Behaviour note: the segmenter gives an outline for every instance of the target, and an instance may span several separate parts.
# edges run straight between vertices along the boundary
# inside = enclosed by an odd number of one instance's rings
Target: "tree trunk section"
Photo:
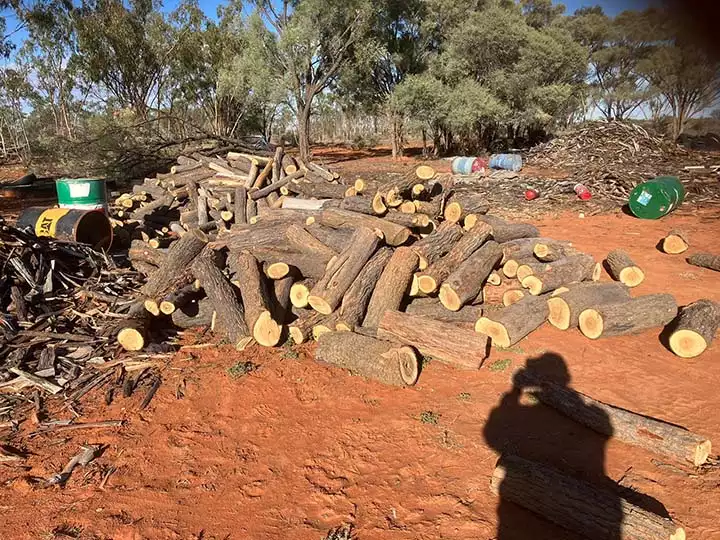
[[[720,325],[720,306],[711,300],[703,299],[695,302],[682,309],[679,317],[669,340],[671,350],[677,355],[684,358],[693,358],[703,353],[712,342]]]
[[[388,210],[384,203],[381,194],[377,193],[371,197],[363,196],[354,196],[344,198],[340,206],[341,209],[349,211],[372,215],[381,216]]]
[[[339,253],[324,244],[313,236],[303,227],[297,224],[290,224],[286,230],[285,235],[290,246],[294,248],[295,250],[316,256],[326,262]]]
[[[492,270],[502,257],[502,250],[497,242],[491,241],[484,244],[457,267],[448,277],[440,288],[439,297],[444,307],[452,311],[458,311],[461,307],[477,297],[482,290],[483,285]]]
[[[487,314],[477,321],[475,331],[488,335],[492,340],[493,345],[503,348],[508,348],[516,343],[543,324],[547,318],[548,312],[547,299],[543,296],[527,296],[512,305]]]
[[[638,333],[648,329],[666,325],[676,317],[678,309],[675,300],[671,294],[654,294],[631,299],[616,303],[604,305],[582,311],[579,316],[579,327],[583,334],[590,339]]]
[[[612,251],[607,255],[606,262],[610,271],[611,277],[629,287],[634,287],[640,284],[644,279],[644,272],[634,263],[626,252],[618,249]]]
[[[430,223],[430,219],[427,215],[421,214],[416,214],[404,213],[393,210],[385,214],[383,218],[384,219],[399,225],[413,229],[421,229],[427,227]]]
[[[465,192],[455,192],[446,202],[444,212],[444,216],[446,220],[454,223],[458,223],[463,220],[469,215],[487,214],[489,207],[486,199],[483,195]]]
[[[580,313],[587,309],[592,309],[603,305],[622,302],[630,298],[628,288],[620,283],[606,283],[584,282],[571,287],[568,291],[555,295],[548,299],[548,306],[549,310],[548,321],[555,327],[562,330],[566,330],[578,327]]]
[[[305,310],[295,321],[288,326],[288,329],[290,336],[296,344],[302,344],[312,337],[312,329],[327,316],[315,311]]]
[[[338,316],[338,329],[353,331],[356,327],[361,326],[371,297],[382,274],[393,254],[392,248],[382,247],[372,256],[344,295]]]
[[[663,251],[668,254],[679,254],[684,252],[690,247],[689,237],[683,230],[675,229],[670,231],[663,241],[662,246]]]
[[[385,220],[380,218],[363,214],[334,208],[322,210],[319,221],[321,224],[335,228],[353,228],[364,227],[372,230],[376,229],[382,232],[384,238],[387,244],[391,246],[398,246],[404,244],[408,239],[411,231],[407,228]]]
[[[523,287],[529,289],[530,293],[536,296],[542,294],[553,291],[562,286],[589,280],[599,280],[600,268],[592,256],[583,254],[569,257],[550,263],[532,263],[520,266],[517,271],[517,276],[520,280]]]
[[[418,264],[418,257],[414,251],[407,247],[401,247],[396,249],[378,280],[369,302],[363,326],[371,328],[377,328],[384,313],[388,310],[397,310],[400,306],[404,297],[407,292]]]
[[[406,306],[405,312],[409,314],[436,320],[438,321],[459,324],[463,323],[471,324],[473,328],[475,324],[482,316],[483,310],[482,306],[472,305],[463,306],[459,311],[450,311],[442,305],[437,298],[417,298]]]
[[[311,289],[315,286],[317,280],[311,279],[306,279],[293,283],[290,292],[290,300],[292,305],[297,308],[306,308],[309,304],[309,298]]]
[[[703,253],[692,256],[687,260],[689,264],[709,269],[716,271],[720,271],[720,256],[716,256],[711,254]]]
[[[486,356],[488,337],[452,323],[435,320],[411,314],[388,310],[384,314],[380,321],[378,329],[378,338],[397,342],[414,347],[424,356],[430,356],[448,364],[465,369],[478,370]]]
[[[353,374],[376,380],[385,384],[404,387],[415,384],[419,374],[419,369],[417,357],[413,349],[406,346],[399,346],[395,344],[350,332],[331,332],[321,336],[319,340],[315,355],[317,360],[349,370]]]
[[[419,257],[419,269],[424,270],[430,265],[434,263],[450,251],[463,236],[462,228],[456,224],[448,222],[444,222],[437,227],[433,232],[424,238],[414,243],[411,247]]]
[[[209,327],[212,323],[214,310],[210,301],[207,297],[185,305],[174,311],[171,317],[173,324],[180,329],[185,329],[201,327]]]
[[[485,223],[492,228],[492,235],[494,240],[500,244],[513,240],[524,238],[536,238],[540,236],[539,230],[533,225],[525,223],[510,223],[498,217],[489,215],[478,215],[478,221]]]
[[[534,250],[534,254],[537,259],[543,262],[553,262],[561,259],[567,257],[580,254],[577,250],[572,247],[570,243],[542,239],[543,241],[535,244]]]

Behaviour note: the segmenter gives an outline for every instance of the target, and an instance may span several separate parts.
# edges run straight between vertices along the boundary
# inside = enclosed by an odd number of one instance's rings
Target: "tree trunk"
[[[454,246],[463,236],[462,228],[456,224],[448,222],[444,222],[437,227],[433,232],[424,238],[414,243],[411,247],[419,256],[419,266],[420,270],[424,270],[430,265],[434,263],[451,250]]]
[[[502,348],[508,348],[516,343],[543,324],[547,318],[548,314],[547,298],[543,296],[526,296],[516,303],[502,309],[487,314],[477,321],[475,331],[488,335],[492,340],[493,345]]]
[[[503,499],[516,504],[562,527],[590,540],[606,540],[610,538],[621,540],[684,540],[686,536],[683,528],[674,524],[672,520],[661,517],[621,499],[618,495],[572,477],[547,465],[530,461],[516,456],[503,455],[493,473],[490,486],[492,491],[499,494]]]
[[[407,386],[415,384],[419,374],[418,359],[412,348],[395,344],[350,332],[329,332],[319,338],[315,356],[317,360],[350,370],[354,374],[377,380],[385,384],[400,386]]]
[[[594,309],[587,309],[580,313],[579,320],[579,328],[586,337],[593,339],[604,337],[633,334],[652,328],[666,325],[676,317],[678,309],[673,295],[665,294],[652,294],[615,303],[598,306]]]
[[[361,325],[365,316],[370,299],[383,271],[393,255],[392,248],[384,247],[378,250],[366,264],[345,294],[339,311],[338,322],[338,329],[353,331],[357,327]]]
[[[209,327],[212,323],[214,310],[210,301],[207,297],[202,299],[195,301],[189,303],[176,310],[172,314],[171,319],[173,323],[177,328],[184,329],[203,327]]]
[[[711,254],[706,253],[702,253],[691,256],[688,260],[689,264],[713,270],[720,271],[720,256],[716,256]]]
[[[590,255],[582,254],[569,257],[550,263],[532,263],[521,265],[517,271],[517,276],[523,287],[527,288],[534,295],[538,295],[553,291],[563,286],[590,280],[597,281],[600,276],[601,268]]]
[[[384,239],[389,246],[398,246],[404,244],[410,236],[410,230],[407,228],[374,216],[333,208],[322,210],[319,220],[321,224],[335,228],[353,228],[364,227],[372,230],[376,229],[382,232]]]
[[[563,330],[577,328],[580,314],[585,310],[608,304],[620,302],[630,298],[628,288],[620,283],[607,283],[585,282],[571,287],[568,291],[552,296],[548,301],[549,314],[548,321],[557,328]]]
[[[403,157],[403,153],[404,151],[403,147],[402,124],[402,118],[396,114],[392,114],[392,121],[391,119],[392,127],[392,158],[398,158]]]
[[[635,264],[626,252],[617,249],[610,252],[607,256],[606,261],[610,271],[611,276],[628,287],[634,287],[643,282],[645,276],[643,271]]]
[[[693,358],[703,353],[712,342],[720,325],[720,306],[713,301],[704,299],[697,301],[682,309],[680,315],[669,340],[671,350],[677,355],[684,358]]]
[[[477,220],[488,224],[492,229],[492,235],[494,240],[499,243],[502,243],[522,238],[536,238],[540,236],[539,230],[533,225],[525,223],[511,223],[492,215],[479,215]]]
[[[458,324],[469,324],[473,326],[481,318],[483,311],[482,306],[472,305],[463,306],[459,311],[449,311],[441,304],[437,298],[416,298],[406,306],[405,311],[406,313],[443,322],[448,322]]]
[[[411,283],[413,274],[418,264],[418,256],[409,247],[399,247],[394,252],[378,281],[372,294],[362,326],[370,328],[377,328],[385,311],[398,309]]]
[[[290,336],[296,344],[301,344],[307,341],[311,337],[314,326],[324,319],[327,316],[311,310],[303,310],[296,320],[288,326],[288,329]]]
[[[406,313],[389,310],[384,312],[379,324],[378,333],[379,338],[397,342],[414,347],[424,356],[430,356],[448,364],[465,369],[478,370],[486,356],[488,337],[450,322],[444,322]]]
[[[662,247],[664,252],[670,254],[679,254],[685,252],[690,246],[688,235],[683,230],[675,229],[670,231],[663,241]]]
[[[311,99],[298,111],[298,140],[299,156],[301,160],[306,162],[310,160],[311,155],[310,142],[310,129],[311,107]]]
[[[456,268],[448,277],[440,288],[439,297],[444,307],[452,311],[457,311],[465,304],[476,298],[481,291],[484,283],[488,276],[502,256],[502,250],[497,242],[489,241],[482,246]]]

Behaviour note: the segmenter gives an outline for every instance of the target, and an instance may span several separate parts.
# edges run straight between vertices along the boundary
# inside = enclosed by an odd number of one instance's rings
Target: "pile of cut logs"
[[[490,339],[495,346],[508,348],[548,321],[559,329],[579,328],[590,339],[634,333],[674,322],[679,310],[671,294],[654,294],[632,298],[628,291],[642,282],[645,274],[624,251],[614,250],[605,260],[614,283],[598,283],[602,267],[590,255],[577,251],[570,243],[541,237],[537,228],[527,223],[511,223],[490,214],[481,196],[454,186],[451,178],[425,166],[382,183],[344,179],[317,164],[300,162],[278,149],[272,158],[233,153],[225,157],[181,156],[172,171],[147,180],[116,201],[117,233],[133,238],[128,253],[133,267],[149,276],[142,290],[142,306],[117,338],[127,350],[139,350],[146,344],[144,331],[155,317],[168,315],[177,327],[209,326],[240,350],[252,342],[275,347],[288,336],[296,343],[318,339],[317,358],[394,385],[411,385],[419,374],[417,352],[468,370],[482,365]],[[710,344],[720,321],[720,310],[714,302],[702,300],[686,308],[677,321],[673,349],[680,356],[696,356]],[[502,306],[486,302],[486,298],[501,297]]]

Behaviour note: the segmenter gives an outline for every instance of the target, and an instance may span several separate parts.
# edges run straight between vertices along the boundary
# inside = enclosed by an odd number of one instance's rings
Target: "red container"
[[[579,198],[582,200],[589,200],[593,197],[591,193],[586,186],[579,183],[575,185],[574,190]]]
[[[471,167],[471,171],[472,173],[479,172],[484,172],[488,165],[487,161],[483,159],[478,157],[473,162]]]
[[[530,201],[535,199],[539,197],[539,192],[536,190],[532,188],[526,190],[524,195],[526,200]]]

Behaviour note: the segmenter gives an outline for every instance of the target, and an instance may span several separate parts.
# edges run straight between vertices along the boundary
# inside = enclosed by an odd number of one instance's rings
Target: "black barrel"
[[[62,208],[30,207],[22,212],[15,225],[19,228],[28,228],[37,236],[51,237],[63,241],[88,244],[97,249],[106,249],[111,246],[113,234],[112,225],[104,212],[96,210],[92,211]]]

